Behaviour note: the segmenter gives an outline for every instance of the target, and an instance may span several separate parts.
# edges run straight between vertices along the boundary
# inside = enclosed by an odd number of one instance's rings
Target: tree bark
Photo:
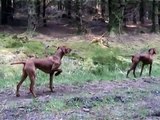
[[[47,26],[46,13],[46,0],[43,0],[43,14],[42,12],[43,20],[43,26]]]
[[[40,12],[41,6],[40,0],[36,0],[36,10],[37,16],[39,19],[40,16],[40,14],[41,10]]]
[[[137,15],[136,10],[133,14],[133,23],[136,24],[137,24]]]
[[[36,29],[37,25],[37,21],[36,17],[37,19],[36,10],[35,0],[29,0],[28,3],[28,26],[27,30],[30,31],[34,31]]]
[[[13,20],[13,9],[11,0],[1,0],[1,24],[3,25],[8,24],[8,22]]]
[[[76,16],[77,28],[78,28],[77,32],[79,33],[83,31],[83,27],[82,18],[82,1],[80,0],[76,0],[75,2],[76,10],[75,8]]]
[[[124,6],[121,6],[121,3],[123,3],[123,0],[119,0],[119,2],[116,0],[108,0],[109,15],[109,26],[108,31],[111,32],[120,33],[122,29],[123,18]]]
[[[140,7],[139,11],[140,19],[141,24],[144,24],[145,20],[145,0],[141,0],[140,3]]]
[[[103,19],[105,16],[105,11],[106,1],[105,0],[101,0],[101,15]]]
[[[153,0],[152,5],[152,9],[153,7],[152,12],[152,32],[156,32],[155,33],[159,32],[159,26],[158,13],[158,0]]]
[[[58,3],[58,10],[62,10],[62,0],[59,0]]]
[[[72,0],[66,0],[66,10],[68,18],[71,18],[71,8],[72,4],[71,6]]]
[[[6,9],[7,4],[6,0],[1,0],[1,24],[3,25],[7,24],[7,20]]]

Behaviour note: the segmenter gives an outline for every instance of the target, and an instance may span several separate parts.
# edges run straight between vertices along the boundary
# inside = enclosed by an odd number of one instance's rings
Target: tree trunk
[[[127,22],[127,18],[128,20],[127,15],[127,10],[126,6],[125,6],[123,14],[123,23],[126,28]]]
[[[15,8],[15,0],[13,0],[13,8]]]
[[[83,31],[83,27],[82,18],[82,1],[80,0],[76,0],[75,2],[76,10],[75,8],[76,16],[77,28],[78,28],[77,32],[79,33]]]
[[[3,25],[8,24],[9,20],[10,21],[12,22],[13,18],[13,9],[11,0],[1,0],[1,24]]]
[[[7,19],[6,8],[7,4],[6,0],[1,0],[1,24],[3,25],[7,24]]]
[[[119,3],[123,3],[123,0],[119,0],[119,2],[116,0],[108,0],[109,15],[109,27],[108,31],[111,32],[113,32],[118,33],[116,32],[120,33],[122,29],[123,18],[124,6],[120,6],[122,5]]]
[[[7,14],[7,23],[12,23],[13,21],[13,13],[14,13],[12,1],[10,0],[6,0],[7,2],[7,12],[6,10]]]
[[[152,9],[153,7],[152,12],[152,32],[156,32],[155,33],[159,32],[159,26],[158,13],[158,0],[153,0],[152,5]]]
[[[58,3],[58,10],[62,10],[62,0],[59,0]]]
[[[72,4],[71,6],[72,0],[66,0],[66,10],[68,18],[71,18],[71,8]]]
[[[145,4],[145,0],[141,0],[140,3],[140,7],[139,11],[140,19],[141,24],[144,24],[145,20],[145,9],[146,5]]]
[[[137,14],[136,10],[133,14],[133,23],[136,24],[137,24]]]
[[[35,31],[37,23],[37,18],[36,20],[37,17],[36,12],[36,8],[35,1],[33,0],[29,0],[28,3],[28,29],[26,30],[31,31]]]
[[[43,26],[47,26],[46,15],[46,0],[43,0],[43,14],[42,12],[43,20]]]
[[[160,26],[160,13],[158,14],[158,18],[159,28]],[[158,11],[160,12],[160,0],[158,3]]]
[[[105,16],[105,8],[106,4],[105,0],[101,0],[101,15],[103,19]]]
[[[41,10],[40,12],[41,6],[40,0],[36,0],[36,8],[37,18],[41,17],[40,16],[40,14]]]

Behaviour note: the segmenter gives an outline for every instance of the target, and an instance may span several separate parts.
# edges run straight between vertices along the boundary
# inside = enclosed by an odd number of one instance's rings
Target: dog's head
[[[150,48],[148,51],[149,53],[153,55],[156,54],[156,49],[154,48]]]
[[[72,49],[65,46],[61,46],[56,49],[58,50],[59,49],[65,54],[67,54],[71,52],[72,50]]]

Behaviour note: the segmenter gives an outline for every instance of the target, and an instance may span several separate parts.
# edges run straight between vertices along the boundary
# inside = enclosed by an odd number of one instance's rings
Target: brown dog
[[[62,47],[58,47],[56,53],[52,56],[47,57],[42,59],[35,59],[37,58],[27,60],[25,61],[13,63],[11,63],[11,65],[16,64],[24,64],[22,76],[20,81],[17,86],[16,95],[18,97],[20,96],[19,91],[21,85],[27,77],[28,75],[30,79],[31,84],[30,82],[30,91],[35,98],[36,96],[36,95],[34,91],[35,80],[36,76],[36,68],[37,68],[48,74],[50,74],[50,89],[52,93],[53,91],[52,84],[54,72],[56,77],[58,75],[63,71],[60,69],[59,68],[61,64],[61,60],[64,55],[70,53],[71,51],[71,49],[64,46],[60,46]]]
[[[149,72],[149,77],[151,74],[153,59],[153,55],[156,54],[156,49],[154,48],[150,48],[152,49],[149,49],[147,53],[144,53],[132,55],[132,60],[131,58],[132,61],[132,63],[131,67],[127,72],[126,78],[127,77],[128,79],[128,74],[129,74],[131,70],[133,70],[133,74],[135,78],[136,77],[135,72],[135,70],[139,62],[142,62],[142,66],[140,74],[141,77],[143,71],[144,65],[148,65],[149,64],[150,65]]]

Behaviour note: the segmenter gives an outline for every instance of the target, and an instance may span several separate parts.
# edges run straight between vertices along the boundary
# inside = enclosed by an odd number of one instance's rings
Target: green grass
[[[46,42],[46,44],[59,46],[60,45],[64,45],[68,46],[72,48],[72,53],[68,55],[63,58],[61,67],[63,71],[59,76],[53,78],[53,85],[68,85],[83,86],[85,83],[103,80],[126,80],[126,72],[129,67],[131,62],[130,57],[123,57],[129,55],[130,55],[138,51],[146,50],[150,47],[156,47],[158,52],[160,49],[157,45],[160,45],[157,43],[152,43],[151,46],[144,44],[138,44],[139,46],[132,45],[123,47],[119,44],[115,45],[110,48],[102,48],[95,44],[91,44],[88,42],[83,40],[75,41],[57,41],[55,40],[51,42]],[[26,109],[32,112],[33,108],[46,112],[60,114],[66,112],[64,111],[81,110],[85,105],[89,104],[93,105],[90,111],[96,115],[92,116],[98,116],[111,120],[116,118],[123,119],[132,119],[136,110],[138,118],[144,119],[148,115],[149,109],[145,108],[145,106],[141,105],[141,101],[145,98],[152,98],[151,91],[159,91],[159,86],[155,84],[143,92],[143,89],[126,88],[121,90],[117,89],[111,93],[106,93],[106,96],[103,96],[103,101],[89,101],[92,94],[79,93],[78,95],[72,94],[66,94],[60,97],[55,95],[53,99],[47,98],[49,100],[44,102],[34,98],[30,105]],[[45,46],[42,42],[31,40],[28,42],[23,43],[17,39],[12,39],[11,35],[2,33],[4,34],[0,34],[0,51],[5,50],[5,54],[7,57],[7,51],[15,54],[15,51],[19,51],[28,54],[34,54],[39,57],[45,57],[45,52],[44,50]],[[18,65],[12,66],[8,64],[11,61],[5,61],[5,65],[0,63],[0,89],[12,88],[14,92],[18,81],[20,81],[22,69],[22,65]],[[48,86],[49,80],[49,76],[37,69],[37,74],[36,87],[44,86]],[[154,63],[153,62],[152,75],[154,77],[160,77],[160,56],[158,53]],[[74,101],[69,104],[66,102],[76,96],[81,97],[85,100],[83,101]],[[55,52],[56,48],[52,47],[49,47],[46,52],[51,55]],[[120,101],[116,101],[115,98],[117,95],[124,97],[124,104]],[[143,76],[146,77],[148,76],[148,67],[150,66],[145,66]],[[23,84],[24,88],[28,88],[30,82],[28,78]],[[81,118],[76,114],[74,114],[69,118],[75,120]],[[139,64],[136,72],[137,76],[139,76],[141,64]],[[92,118],[86,114],[85,118]],[[132,71],[129,76],[133,78]],[[101,114],[102,111],[105,111],[105,113]],[[17,106],[13,104],[13,107],[17,107]],[[4,60],[6,58],[0,58]],[[106,116],[100,116],[104,114]],[[19,56],[19,54],[16,55]]]
[[[50,100],[49,102],[45,104],[44,109],[44,110],[49,112],[58,111],[56,112],[60,111],[59,112],[63,109],[63,110],[67,108],[67,107],[63,100],[59,100],[55,99],[54,100]]]
[[[54,78],[54,82],[57,84],[75,84],[73,85],[83,84],[86,82],[97,80],[120,80],[125,79],[127,69],[131,66],[130,65],[131,61],[130,58],[124,57],[122,56],[129,55],[135,52],[135,50],[131,48],[127,47],[125,48],[127,49],[122,49],[119,45],[109,48],[102,48],[98,45],[94,44],[90,44],[89,42],[83,40],[75,41],[69,40],[71,41],[56,41],[56,40],[52,42],[46,42],[46,44],[59,46],[60,45],[66,45],[72,48],[72,53],[68,55],[63,58],[62,65],[61,67],[63,71],[61,75],[57,77]],[[0,46],[0,50],[3,49],[7,50],[13,53],[18,50],[26,54],[35,54],[36,56],[43,57],[45,56],[45,52],[44,50],[45,46],[42,42],[31,40],[33,41],[25,42],[26,43],[21,42],[17,39],[12,39],[12,36],[11,36],[7,34],[0,34],[0,40],[1,44]],[[15,85],[19,80],[21,75],[21,71],[22,67],[19,65],[15,65],[18,67],[13,67],[9,65],[2,65],[0,69],[1,82],[5,82],[8,84],[4,84],[0,83],[0,87],[11,86]],[[39,85],[48,84],[48,82],[49,76],[44,73],[37,71],[37,85]],[[160,73],[159,62],[159,55],[157,59],[156,58],[156,63],[153,64],[153,68],[152,75],[156,77],[159,77]],[[55,52],[55,48],[53,47],[49,47],[46,52],[51,55]],[[148,76],[148,68],[147,70],[145,67],[143,76]],[[137,76],[139,75],[140,69],[141,66],[139,65],[136,72]],[[145,47],[141,47],[143,48],[139,48],[140,51],[148,49]],[[133,77],[132,73],[131,72],[130,75],[132,79]]]

